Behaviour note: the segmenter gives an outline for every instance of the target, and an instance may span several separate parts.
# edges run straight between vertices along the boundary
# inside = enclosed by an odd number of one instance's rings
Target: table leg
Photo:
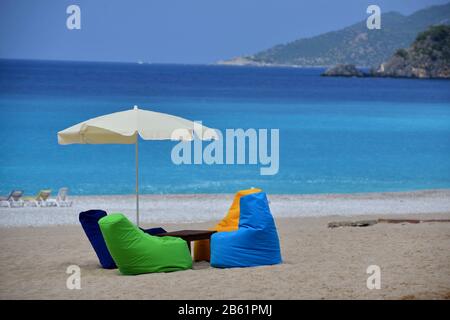
[[[191,254],[191,241],[186,241],[188,246],[189,251]]]

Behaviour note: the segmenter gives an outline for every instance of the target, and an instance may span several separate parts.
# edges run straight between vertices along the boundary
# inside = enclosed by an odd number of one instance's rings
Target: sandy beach
[[[450,219],[450,190],[413,192],[340,195],[270,195],[271,209],[276,219],[284,263],[279,265],[251,268],[227,269],[214,269],[205,262],[194,263],[193,270],[170,273],[123,276],[116,270],[104,270],[99,267],[98,260],[77,220],[79,210],[90,208],[104,208],[110,212],[121,211],[133,218],[133,196],[74,197],[75,203],[72,208],[0,208],[0,299],[341,299],[450,299],[450,223],[440,222],[413,224],[403,223],[399,224],[381,223],[367,227],[346,227],[331,229],[327,227],[328,222],[335,221],[388,218],[437,219]],[[144,196],[142,201],[143,225],[150,227],[159,225],[169,230],[209,228],[224,215],[231,201],[232,195],[172,195],[168,196]],[[66,286],[66,267],[77,264],[81,269],[81,290],[69,290]],[[378,265],[381,270],[381,289],[369,290],[366,285],[367,275],[366,270],[369,265]]]

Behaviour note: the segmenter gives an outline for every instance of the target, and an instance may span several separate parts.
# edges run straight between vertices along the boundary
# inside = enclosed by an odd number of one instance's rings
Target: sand
[[[392,224],[381,223],[364,228],[348,227],[332,229],[327,228],[327,222],[334,221],[385,218],[450,219],[450,206],[443,207],[449,197],[450,191],[429,191],[431,192],[356,195],[288,196],[271,197],[272,207],[277,223],[284,262],[280,265],[251,268],[225,269],[214,269],[205,262],[195,263],[193,270],[170,273],[123,276],[116,270],[105,270],[100,268],[96,256],[80,226],[71,224],[28,227],[28,216],[34,214],[37,221],[40,216],[49,217],[64,212],[64,222],[71,219],[79,208],[71,208],[75,213],[69,214],[70,209],[49,208],[45,209],[28,208],[12,209],[1,209],[0,215],[24,214],[27,218],[13,220],[18,225],[24,220],[23,226],[12,226],[10,218],[2,217],[1,222],[8,222],[0,227],[0,299],[428,299],[450,299],[450,223]],[[81,268],[81,290],[70,290],[66,288],[67,267],[74,264]],[[367,276],[366,270],[369,265],[378,265],[381,270],[381,288],[369,290],[366,285]],[[214,221],[182,223],[161,223],[167,230],[192,229],[204,229],[210,227]],[[302,206],[315,209],[315,202],[323,214],[313,217],[300,215],[306,210]],[[284,217],[283,209],[296,213],[298,217]],[[198,196],[179,196],[193,203]],[[176,207],[175,195],[165,199]],[[205,208],[214,208],[209,197],[205,202]],[[278,205],[285,197],[290,204]],[[354,214],[359,207],[363,214]],[[148,228],[156,224],[144,223]],[[368,203],[374,205],[371,209],[367,208]],[[216,210],[223,210],[221,203]],[[345,208],[350,208],[347,216]]]

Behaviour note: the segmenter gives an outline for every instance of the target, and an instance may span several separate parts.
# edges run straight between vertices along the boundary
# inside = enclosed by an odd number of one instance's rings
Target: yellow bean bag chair
[[[250,194],[262,192],[262,190],[257,188],[250,188],[252,189],[241,190],[236,193],[234,199],[230,208],[227,214],[216,226],[211,229],[220,232],[233,231],[237,230],[239,225],[240,209],[240,198]],[[209,240],[194,241],[194,261],[210,260],[210,244]]]

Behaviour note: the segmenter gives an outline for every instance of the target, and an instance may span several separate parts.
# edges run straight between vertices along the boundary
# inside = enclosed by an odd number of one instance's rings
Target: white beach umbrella
[[[58,132],[58,143],[63,145],[72,144],[135,144],[136,162],[136,222],[139,227],[139,200],[138,149],[138,136],[145,140],[167,140],[190,141],[194,139],[194,134],[199,139],[205,140],[218,139],[218,135],[214,130],[201,125],[201,124],[168,114],[139,109],[136,105],[130,110],[114,113],[94,118],[80,123]]]

